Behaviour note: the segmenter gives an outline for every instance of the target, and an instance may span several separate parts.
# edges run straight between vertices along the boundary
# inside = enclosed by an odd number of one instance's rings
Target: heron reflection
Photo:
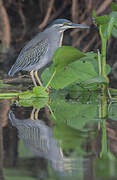
[[[40,157],[48,159],[51,163],[51,165],[55,172],[57,172],[61,175],[64,176],[62,175],[68,176],[69,175],[71,176],[80,172],[82,168],[81,164],[86,163],[86,167],[88,163],[88,159],[87,157],[84,161],[82,158],[83,157],[73,157],[69,155],[66,157],[67,156],[63,155],[62,149],[58,146],[59,144],[59,140],[54,139],[53,134],[52,128],[47,125],[46,124],[43,120],[37,119],[38,117],[38,111],[34,111],[36,110],[34,108],[29,119],[21,120],[16,118],[14,114],[10,109],[9,114],[9,118],[12,124],[12,125],[18,129],[18,135],[20,139],[22,139],[27,148],[37,156]],[[87,169],[87,167],[84,168]],[[71,137],[71,132],[70,135]],[[69,134],[68,137],[69,139]]]
[[[30,119],[21,120],[16,118],[13,112],[10,109],[9,114],[9,118],[12,124],[12,126],[16,127],[18,130],[18,135],[20,139],[22,139],[27,148],[31,151],[37,156],[45,158],[51,161],[51,164],[54,170],[61,172],[64,171],[64,163],[63,154],[61,148],[57,146],[57,142],[53,137],[53,135],[52,128],[46,125],[45,122],[39,119],[37,121],[37,113],[35,114],[36,116],[36,120],[34,120],[34,109],[31,115],[31,118],[33,115],[33,120],[29,118]]]

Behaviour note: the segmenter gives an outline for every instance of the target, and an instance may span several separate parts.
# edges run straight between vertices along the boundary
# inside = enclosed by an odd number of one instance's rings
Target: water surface
[[[117,115],[116,111],[117,103],[112,103],[105,117],[100,117],[101,111],[106,111],[102,109],[107,106],[97,101],[94,103],[90,101],[86,102],[77,102],[60,99],[52,103],[51,107],[56,119],[54,119],[49,110],[48,107],[44,107],[39,110],[31,106],[25,107],[19,105],[17,101],[12,102],[11,100],[0,100],[0,180],[36,180],[40,179],[49,180],[61,180],[65,179],[80,180],[98,180],[117,179]]]

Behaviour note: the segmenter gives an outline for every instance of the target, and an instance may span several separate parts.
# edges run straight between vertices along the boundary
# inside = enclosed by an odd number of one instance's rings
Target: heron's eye
[[[64,23],[64,25],[72,25],[72,23]]]

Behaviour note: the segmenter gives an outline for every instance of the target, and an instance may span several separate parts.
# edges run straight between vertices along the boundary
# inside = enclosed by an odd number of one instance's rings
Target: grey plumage
[[[10,70],[8,74],[10,76],[12,76],[17,72],[21,70],[23,70],[31,72],[31,76],[35,85],[36,85],[36,82],[34,78],[34,75],[39,83],[40,85],[39,79],[38,79],[36,71],[45,67],[52,61],[52,58],[54,54],[55,50],[61,46],[63,37],[63,33],[66,29],[73,28],[88,28],[88,26],[81,25],[72,23],[71,21],[64,19],[59,19],[54,21],[44,30],[44,31],[38,34],[22,49],[15,63]],[[35,70],[36,74],[33,75],[33,70],[34,72]]]
[[[38,63],[40,59],[41,56],[42,58],[47,51],[48,47],[48,39],[44,39],[46,40],[43,40],[39,42],[36,42],[38,43],[34,45],[36,46],[32,45],[31,47],[27,48],[25,46],[25,51],[23,48],[23,52],[21,51],[20,55],[19,55],[17,60],[15,64],[12,67],[8,74],[11,76],[12,76],[17,72],[21,70],[25,70],[28,71],[33,70],[34,66],[36,66]]]

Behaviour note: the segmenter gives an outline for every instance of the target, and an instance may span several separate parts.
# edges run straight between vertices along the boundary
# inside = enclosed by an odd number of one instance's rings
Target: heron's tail
[[[8,117],[14,127],[16,125],[15,118],[15,117],[14,113],[10,110],[9,109],[8,116]]]
[[[15,66],[13,65],[8,73],[9,76],[12,76],[16,73]]]

